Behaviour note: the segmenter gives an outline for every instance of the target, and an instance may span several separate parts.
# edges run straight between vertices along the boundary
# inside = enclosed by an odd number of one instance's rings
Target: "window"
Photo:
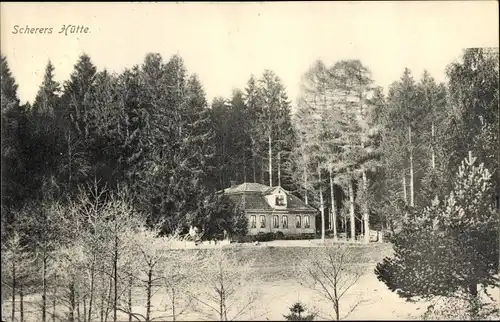
[[[256,228],[256,217],[255,215],[251,215],[250,218],[250,228]]]
[[[304,216],[304,228],[310,228],[310,219],[309,215],[305,215],[307,216]]]
[[[301,228],[301,217],[302,216],[298,215],[296,217],[296,228]]]
[[[286,228],[287,230],[288,226],[288,217],[285,215],[283,215],[282,218],[282,224],[283,228]]]
[[[274,215],[273,218],[273,228],[279,228],[279,217],[278,215]]]
[[[285,204],[285,196],[281,194],[276,196],[276,200],[275,204],[278,206],[284,206]]]
[[[260,228],[265,228],[266,226],[266,216],[262,215],[260,217]]]

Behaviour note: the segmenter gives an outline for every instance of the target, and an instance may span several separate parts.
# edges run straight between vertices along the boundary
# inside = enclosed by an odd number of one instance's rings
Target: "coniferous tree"
[[[447,67],[448,89],[448,97],[449,103],[447,121],[444,125],[445,129],[445,139],[446,145],[445,154],[450,156],[449,166],[452,170],[457,167],[470,150],[477,151],[477,156],[491,172],[494,177],[498,177],[498,171],[499,109],[499,75],[498,48],[493,48],[489,50],[485,48],[472,48],[464,50],[460,61],[453,62]],[[494,191],[499,191],[496,185]],[[499,184],[497,179],[494,184]]]
[[[283,142],[287,139],[285,134],[290,135],[290,111],[288,99],[284,88],[279,77],[275,73],[270,70],[265,70],[263,76],[259,79],[258,92],[262,106],[258,114],[259,131],[264,135],[260,138],[262,143],[267,142],[267,157],[268,165],[267,169],[269,182],[270,187],[281,181],[281,176],[275,180],[273,178],[274,169],[278,170],[281,166],[281,161],[278,157],[283,151]],[[273,161],[274,157],[277,160]]]
[[[420,130],[420,137],[423,142],[423,148],[420,158],[424,160],[424,156],[428,156],[427,166],[422,162],[420,179],[422,193],[416,196],[421,200],[418,204],[425,205],[425,200],[431,200],[437,197],[442,197],[447,188],[446,179],[446,170],[448,166],[448,160],[443,153],[444,151],[443,142],[445,130],[444,125],[446,114],[446,89],[444,84],[437,84],[430,74],[425,70],[423,75],[417,86],[420,104],[422,105],[424,114],[419,126]]]
[[[180,146],[180,157],[179,170],[184,174],[182,179],[185,183],[183,187],[185,194],[184,202],[188,201],[184,207],[178,211],[187,211],[186,218],[187,222],[191,222],[195,218],[201,216],[205,210],[205,206],[213,199],[209,198],[216,192],[216,186],[210,180],[213,162],[212,161],[215,152],[213,148],[215,137],[211,127],[211,122],[204,91],[196,75],[192,75],[188,80],[186,88],[185,107],[183,112],[182,119],[185,128]]]
[[[97,72],[97,69],[92,62],[89,56],[85,54],[83,54],[75,65],[74,70],[69,79],[64,85],[61,108],[61,113],[70,123],[72,128],[78,136],[86,139],[89,135],[89,128],[90,124],[86,123],[86,119],[93,108],[89,101],[90,92]]]
[[[32,108],[27,113],[27,123],[28,127],[23,139],[25,146],[24,157],[27,161],[26,169],[31,179],[30,189],[32,194],[36,198],[57,198],[61,196],[61,190],[60,177],[61,169],[60,164],[64,150],[62,144],[61,137],[64,137],[64,128],[62,123],[58,122],[55,114],[60,105],[60,88],[59,83],[54,80],[54,65],[49,61],[46,67],[44,78],[36,96]]]
[[[447,119],[445,126],[444,155],[449,156],[448,173],[458,166],[469,150],[476,151],[478,159],[491,171],[493,178],[499,178],[493,181],[492,198],[496,203],[497,209],[500,209],[500,177],[498,145],[500,138],[499,81],[499,48],[471,48],[464,50],[460,61],[452,62],[447,68],[448,88],[448,99],[449,105]],[[500,249],[500,224],[499,226],[499,245]]]
[[[303,315],[307,310],[307,307],[300,302],[295,302],[289,309],[290,313],[282,316],[288,321],[313,321],[316,315],[317,314],[311,313]]]
[[[260,183],[265,184],[264,179],[264,175],[262,171],[263,167],[263,159],[262,155],[264,147],[263,143],[263,134],[259,122],[259,115],[261,115],[263,106],[262,102],[262,98],[259,93],[257,82],[252,74],[245,89],[245,103],[250,115],[250,130],[249,134],[251,142],[252,166],[253,182],[259,181]],[[259,173],[260,180],[256,180]]]
[[[55,68],[50,60],[47,64],[43,81],[33,103],[33,112],[37,114],[45,114],[54,115],[54,112],[58,109],[59,98],[60,86],[58,82],[54,80],[54,74]]]
[[[487,286],[499,284],[495,276],[498,263],[497,227],[498,219],[491,197],[491,174],[482,163],[478,165],[475,159],[469,153],[469,158],[463,161],[454,179],[453,189],[443,203],[436,200],[422,211],[414,208],[406,221],[403,229],[394,240],[395,252],[394,257],[388,257],[378,264],[375,273],[391,290],[406,298],[420,297],[426,299],[437,296],[460,297],[470,301],[470,318],[476,320],[479,308],[479,294],[478,285]]]
[[[253,159],[252,154],[252,143],[250,134],[252,130],[252,118],[255,117],[247,107],[244,101],[244,96],[243,92],[239,90],[235,90],[232,95],[231,102],[231,112],[228,116],[229,130],[230,130],[231,154],[230,156],[235,167],[233,170],[235,174],[235,180],[238,182],[246,182],[253,181],[252,163]]]
[[[218,189],[223,189],[228,187],[232,173],[232,168],[229,161],[229,150],[231,125],[230,120],[230,111],[228,102],[223,97],[217,97],[213,99],[210,110],[212,122],[212,128],[215,134],[215,146],[216,152],[214,161],[217,166],[217,172],[215,175],[218,182]]]
[[[326,168],[330,169],[334,161],[332,152],[334,148],[330,141],[333,137],[329,134],[335,130],[331,131],[334,124],[327,124],[334,119],[330,117],[333,113],[331,102],[331,94],[332,88],[331,75],[322,61],[316,61],[310,69],[303,75],[301,84],[302,92],[299,120],[301,124],[299,127],[302,136],[302,140],[305,144],[303,151],[306,157],[301,160],[304,164],[304,179],[309,178],[317,178],[314,185],[318,194],[319,206],[321,214],[322,239],[324,240],[325,236],[325,205],[323,195],[323,187],[324,183],[321,179],[321,172]],[[333,184],[333,175],[330,176]],[[331,205],[335,204],[332,198]],[[310,177],[307,172],[311,173]],[[307,168],[311,165],[311,169]]]
[[[2,191],[1,195],[2,201],[2,239],[7,231],[7,226],[13,223],[11,208],[18,206],[28,193],[24,187],[28,182],[28,178],[24,177],[25,165],[26,161],[23,157],[23,148],[22,137],[26,131],[26,113],[21,107],[17,92],[18,86],[14,78],[8,65],[7,58],[2,54],[0,58],[1,120],[1,159]]]
[[[56,116],[65,129],[64,138],[65,151],[63,153],[64,170],[62,175],[65,179],[66,186],[69,191],[75,191],[77,186],[82,183],[90,176],[96,172],[92,170],[89,142],[91,144],[90,131],[95,119],[94,107],[92,104],[92,87],[97,71],[90,58],[87,54],[82,54],[75,66],[69,80],[64,83],[63,93],[59,107],[56,111]]]
[[[418,98],[416,85],[409,69],[406,68],[399,82],[394,83],[390,88],[388,98],[389,112],[388,119],[392,122],[388,126],[389,130],[394,131],[394,136],[400,143],[403,143],[406,150],[403,157],[401,158],[403,162],[400,176],[402,177],[403,187],[406,197],[405,201],[411,207],[415,207],[415,175],[414,156],[418,154],[420,146],[419,135],[415,135],[419,122],[422,117],[422,108],[416,99]],[[409,186],[409,193],[406,187],[407,182]],[[409,182],[407,179],[407,172],[409,172]]]

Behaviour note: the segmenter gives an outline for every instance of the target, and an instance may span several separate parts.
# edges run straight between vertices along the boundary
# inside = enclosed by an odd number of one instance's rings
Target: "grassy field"
[[[333,316],[333,310],[330,303],[319,297],[318,293],[302,285],[294,270],[294,265],[301,261],[314,257],[320,251],[317,241],[275,241],[256,246],[251,244],[232,244],[223,246],[225,251],[233,253],[238,260],[255,259],[248,280],[250,286],[259,292],[257,305],[255,309],[242,316],[237,320],[283,320],[283,314],[288,313],[288,307],[298,300],[302,302],[308,307],[321,313],[317,320],[331,320]],[[378,281],[374,273],[375,264],[393,251],[390,243],[374,243],[368,244],[356,243],[348,245],[356,255],[358,265],[363,265],[365,273],[357,283],[347,292],[345,297],[340,304],[342,317],[353,304],[360,302],[362,303],[349,315],[348,319],[385,320],[400,320],[419,319],[426,309],[428,304],[407,302],[394,293],[388,290],[384,284]],[[165,316],[168,309],[168,296],[160,289],[155,294],[152,302],[153,316],[158,322],[172,319]],[[135,289],[134,312],[145,314],[145,289],[139,287]],[[177,317],[177,320],[209,320],[207,316],[188,310],[187,314]],[[197,249],[202,253],[211,254],[207,251],[214,245],[202,245]],[[120,314],[119,321],[128,321],[128,316]],[[493,294],[500,298],[500,293],[495,289]],[[185,252],[196,251],[186,248]],[[8,312],[8,308],[4,307],[4,312]],[[26,319],[36,321],[38,319]]]
[[[288,313],[288,308],[299,299],[308,307],[321,313],[316,320],[331,320],[334,315],[333,309],[330,303],[319,296],[317,292],[301,285],[294,271],[294,265],[317,255],[321,250],[317,247],[320,243],[316,240],[310,241],[302,240],[300,241],[274,241],[261,244],[257,246],[250,244],[233,244],[225,246],[227,251],[235,254],[237,258],[243,261],[250,258],[254,260],[250,277],[252,286],[260,292],[257,309],[242,317],[241,320],[283,320],[283,314]],[[418,302],[414,303],[406,301],[387,289],[383,283],[377,280],[374,271],[376,264],[392,253],[392,245],[388,243],[372,243],[368,244],[358,243],[349,243],[345,246],[349,246],[356,255],[358,265],[364,266],[365,272],[361,278],[346,294],[340,305],[342,314],[346,313],[353,304],[362,302],[348,317],[348,319],[369,320],[420,320],[429,303]],[[206,316],[192,313],[178,318],[178,320],[207,320]],[[496,288],[492,293],[498,297],[500,302],[500,291]],[[202,245],[208,249],[214,246]]]
[[[299,262],[315,256],[320,251],[317,242],[301,241],[273,241],[255,246],[251,244],[234,244],[226,246],[226,251],[234,253],[237,257],[243,261],[250,258],[254,259],[250,278],[252,287],[259,291],[260,295],[256,309],[241,317],[241,320],[283,320],[283,314],[287,313],[288,307],[298,300],[302,301],[308,307],[322,313],[318,320],[331,320],[333,313],[330,303],[326,302],[314,291],[301,285],[294,270],[294,265]],[[392,246],[386,243],[380,244],[374,243],[366,245],[357,243],[349,245],[362,265],[366,268],[365,274],[351,290],[347,293],[341,305],[341,311],[346,312],[352,304],[361,300],[362,304],[349,315],[349,319],[368,319],[373,320],[418,318],[425,306],[406,302],[390,291],[377,279],[373,272],[377,262],[392,252]],[[207,320],[206,316],[194,313],[190,313],[178,318],[178,320]],[[161,307],[160,294],[157,299],[156,305]]]

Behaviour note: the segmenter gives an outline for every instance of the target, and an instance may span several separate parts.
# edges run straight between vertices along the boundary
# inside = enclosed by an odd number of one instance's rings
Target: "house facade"
[[[224,190],[224,194],[228,195],[231,200],[239,205],[244,209],[248,222],[248,234],[252,235],[256,235],[260,233],[276,233],[280,232],[287,235],[313,234],[316,230],[316,220],[317,210],[306,204],[301,200],[279,186],[271,187],[257,183],[243,183],[238,185],[234,185]]]

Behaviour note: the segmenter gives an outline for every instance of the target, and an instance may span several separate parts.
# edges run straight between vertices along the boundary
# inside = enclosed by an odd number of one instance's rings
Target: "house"
[[[317,210],[306,204],[301,200],[279,186],[272,187],[257,183],[243,183],[238,185],[233,185],[229,188],[224,189],[224,193],[234,202],[240,205],[244,210],[248,220],[248,235],[255,235],[261,233],[280,232],[286,235],[315,234],[316,228],[316,220]]]

